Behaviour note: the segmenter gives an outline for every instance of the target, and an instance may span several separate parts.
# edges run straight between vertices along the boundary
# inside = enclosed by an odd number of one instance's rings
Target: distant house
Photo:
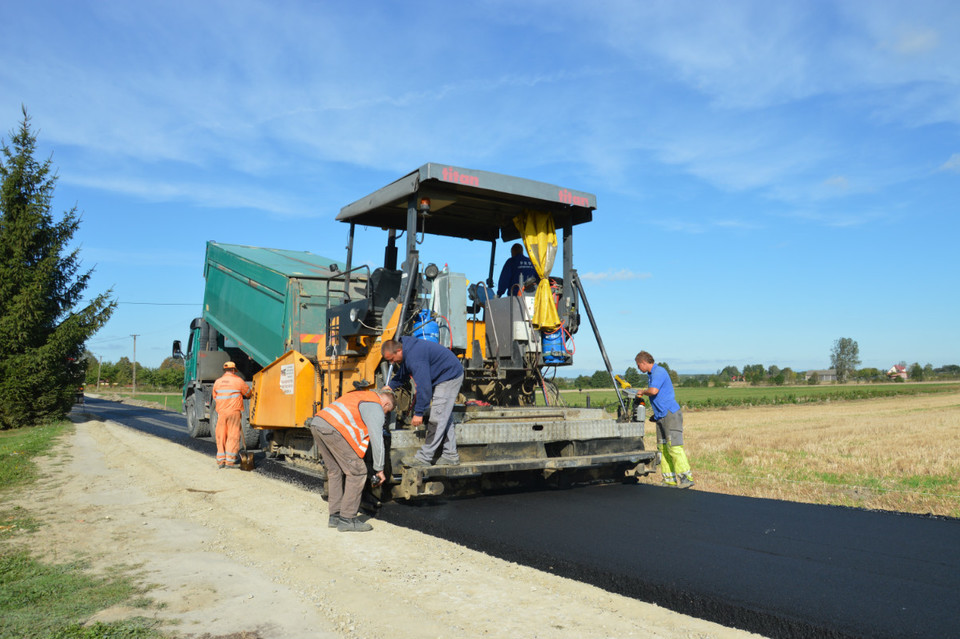
[[[886,373],[887,377],[891,379],[894,379],[898,377],[904,380],[906,380],[908,377],[907,371],[905,366],[897,364],[891,367]]]
[[[804,380],[809,381],[815,373],[817,375],[820,382],[837,382],[837,374],[835,369],[828,369],[826,370],[822,370],[806,371]]]

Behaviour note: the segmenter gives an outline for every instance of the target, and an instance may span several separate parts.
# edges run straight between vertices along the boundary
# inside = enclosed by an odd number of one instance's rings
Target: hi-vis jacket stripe
[[[363,421],[359,411],[359,405],[363,402],[374,402],[379,404],[379,396],[372,391],[355,391],[346,394],[339,399],[319,411],[317,415],[339,431],[348,443],[361,458],[364,456],[369,445],[369,434],[367,426]]]
[[[243,398],[250,396],[251,392],[249,386],[238,376],[232,373],[226,373],[214,383],[213,390],[213,398],[216,403],[216,409],[218,413],[222,415],[234,411],[239,412],[243,410]]]

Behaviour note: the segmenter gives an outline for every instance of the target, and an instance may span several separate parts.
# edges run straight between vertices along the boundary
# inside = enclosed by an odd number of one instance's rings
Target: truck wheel
[[[250,403],[250,399],[244,399],[243,404],[243,410],[241,418],[241,424],[243,443],[244,448],[249,449],[256,449],[260,447],[260,431],[251,427],[249,421]]]
[[[242,432],[245,448],[250,449],[256,449],[260,447],[260,431],[250,426],[249,421],[245,419],[242,422]]]
[[[184,403],[187,425],[188,434],[193,438],[199,438],[209,436],[209,421],[199,419],[196,406],[195,396],[191,396],[186,399]]]

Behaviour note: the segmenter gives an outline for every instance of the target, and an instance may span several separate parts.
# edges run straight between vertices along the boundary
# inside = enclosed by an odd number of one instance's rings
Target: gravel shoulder
[[[99,571],[118,565],[136,566],[143,582],[152,586],[149,594],[159,605],[146,613],[167,622],[165,631],[185,637],[262,639],[337,638],[511,637],[562,638],[568,637],[737,639],[759,636],[727,628],[469,550],[455,544],[376,520],[371,533],[349,534],[326,528],[327,506],[316,493],[254,473],[218,470],[210,457],[111,422],[81,421],[53,456],[39,459],[43,478],[13,501],[46,523],[39,531],[19,539],[50,560],[61,562],[84,557]],[[96,621],[144,614],[144,610],[115,609],[101,612]]]

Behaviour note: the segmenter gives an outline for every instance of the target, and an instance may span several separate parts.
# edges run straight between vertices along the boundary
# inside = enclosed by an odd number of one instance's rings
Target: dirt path
[[[569,637],[738,639],[757,635],[730,629],[501,560],[376,520],[374,532],[350,535],[326,528],[327,506],[317,495],[255,473],[217,470],[212,458],[110,422],[80,422],[55,456],[41,459],[43,479],[16,501],[48,524],[24,539],[52,560],[65,561],[84,555],[99,569],[122,564],[140,566],[143,582],[155,585],[148,595],[163,606],[146,613],[172,623],[164,628],[187,637],[232,637],[247,639],[286,639],[338,637],[409,639],[444,637],[565,638]],[[145,612],[115,609],[99,614],[99,621]]]

